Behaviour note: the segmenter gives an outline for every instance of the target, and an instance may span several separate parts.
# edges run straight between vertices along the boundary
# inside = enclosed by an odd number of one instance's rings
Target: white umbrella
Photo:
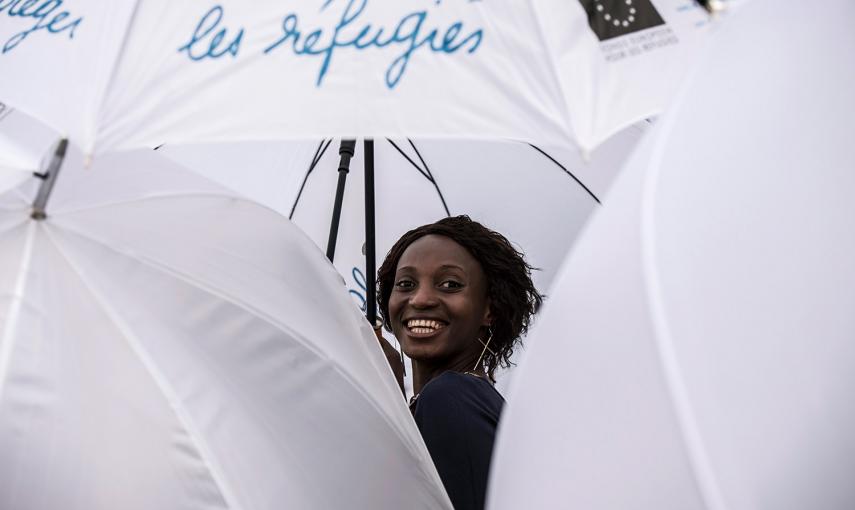
[[[855,40],[849,21],[855,16],[855,3],[839,0],[817,4],[760,0],[745,5],[724,30],[673,108],[660,122],[613,186],[610,205],[595,216],[564,266],[520,365],[499,432],[489,497],[491,509],[528,507],[622,509],[855,509],[855,398],[855,228],[855,154],[851,149],[851,124],[855,114],[855,72],[850,59]]]
[[[55,128],[89,154],[174,143],[321,138],[327,136],[396,136],[525,140],[546,145],[568,145],[574,140],[588,151],[621,128],[660,111],[709,28],[704,11],[687,0],[574,1],[538,0],[512,2],[363,0],[241,1],[100,0],[65,2],[4,2],[0,7],[0,98]]]
[[[541,269],[533,275],[538,287],[546,291],[563,257],[592,210],[602,201],[612,179],[646,128],[646,122],[632,126],[595,151],[588,162],[573,148],[536,148],[521,142],[429,140],[376,140],[374,154],[376,261],[378,266],[394,242],[406,231],[449,215],[466,214],[505,234],[523,251],[531,264]],[[318,142],[249,142],[217,145],[165,145],[157,151],[289,217],[322,248],[327,248],[338,175],[338,140],[323,141],[321,157],[317,158]],[[364,150],[359,143],[347,178],[334,261],[361,305],[366,299]]]
[[[149,151],[102,156],[87,170],[67,164],[57,178],[44,221],[31,219],[35,182],[0,195],[0,507],[13,509],[295,508],[451,508],[444,490],[368,325],[352,305],[338,275],[311,241],[277,213],[240,198]]]
[[[709,28],[703,9],[682,0],[604,2],[529,1],[487,6],[479,2],[426,2],[418,7],[392,0],[306,1],[285,7],[279,2],[171,2],[163,0],[120,0],[105,8],[100,2],[82,0],[74,5],[40,10],[41,16],[24,16],[20,6],[0,12],[0,38],[8,32],[0,71],[9,78],[0,85],[0,97],[54,126],[90,154],[124,148],[247,140],[315,139],[333,135],[406,136],[416,139],[525,140],[543,147],[572,147],[574,139],[587,151],[623,127],[659,111]],[[549,275],[568,243],[563,241],[542,265]],[[45,24],[56,16],[63,17],[55,27],[27,29],[33,19]],[[572,234],[586,215],[575,214],[567,231]],[[63,76],[64,88],[52,87],[52,76]]]

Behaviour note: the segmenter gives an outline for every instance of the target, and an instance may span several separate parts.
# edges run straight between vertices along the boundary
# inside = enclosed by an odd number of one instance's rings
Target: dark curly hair
[[[416,240],[427,235],[440,235],[451,239],[466,249],[480,264],[486,276],[488,295],[493,316],[491,350],[486,352],[483,360],[488,377],[493,381],[495,369],[500,366],[507,367],[511,364],[510,359],[521,335],[526,334],[532,318],[542,303],[543,297],[536,289],[531,279],[531,271],[535,269],[525,261],[523,254],[516,250],[504,236],[465,216],[456,216],[442,219],[434,223],[422,226],[405,233],[392,247],[378,271],[377,284],[378,288],[377,299],[386,329],[391,331],[388,307],[398,263],[404,251]]]

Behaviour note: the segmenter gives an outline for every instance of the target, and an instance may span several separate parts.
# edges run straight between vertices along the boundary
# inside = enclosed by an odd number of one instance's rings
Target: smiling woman
[[[410,408],[452,502],[457,510],[483,508],[494,436],[504,399],[492,386],[496,368],[508,365],[510,357],[543,299],[530,280],[531,267],[505,237],[464,216],[443,219],[408,232],[393,246],[378,272],[378,299],[385,326],[395,334],[404,352],[412,359],[414,395]],[[390,345],[381,338],[381,342],[394,369],[399,361]]]

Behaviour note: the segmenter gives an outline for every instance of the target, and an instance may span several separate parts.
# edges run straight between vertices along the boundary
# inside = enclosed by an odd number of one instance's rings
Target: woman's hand
[[[404,377],[404,368],[401,356],[399,352],[383,337],[382,330],[382,326],[378,326],[374,325],[374,331],[389,364],[397,381],[403,395],[406,397],[403,381]]]

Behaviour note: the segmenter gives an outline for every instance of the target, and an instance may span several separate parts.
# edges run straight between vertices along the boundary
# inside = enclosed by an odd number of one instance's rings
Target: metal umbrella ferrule
[[[722,12],[726,9],[726,2],[722,0],[696,0],[698,4],[702,6],[710,15],[714,16]]]
[[[30,218],[36,220],[43,220],[47,218],[46,209],[47,202],[49,198],[64,160],[68,145],[68,140],[64,138],[58,144],[55,150],[47,171],[42,174],[34,174],[37,177],[43,180],[33,203],[33,210]]]

